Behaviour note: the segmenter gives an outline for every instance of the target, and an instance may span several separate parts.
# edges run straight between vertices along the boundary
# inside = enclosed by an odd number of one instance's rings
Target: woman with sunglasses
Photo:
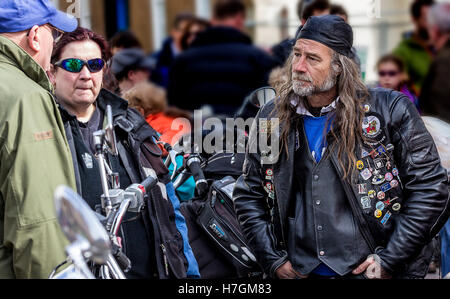
[[[406,73],[404,64],[402,60],[396,56],[391,54],[383,56],[378,62],[377,65],[377,69],[379,77],[379,87],[396,90],[401,92],[407,96],[415,105],[419,110],[419,101],[413,86],[409,81]]]
[[[114,119],[114,126],[119,152],[119,157],[108,155],[108,162],[114,172],[119,174],[121,188],[124,189],[134,183],[141,183],[146,177],[150,168],[157,172],[160,184],[151,191],[152,200],[147,202],[146,208],[138,214],[128,213],[121,227],[122,248],[132,263],[131,270],[126,277],[136,279],[198,277],[198,267],[189,244],[184,220],[180,218],[175,209],[177,199],[167,191],[171,188],[170,178],[160,156],[162,153],[154,141],[159,137],[137,111],[129,108],[126,101],[102,88],[103,76],[106,71],[106,62],[110,57],[109,47],[103,37],[87,29],[79,28],[72,33],[63,35],[57,43],[52,56],[52,66],[49,76],[55,88],[55,93],[60,109],[73,159],[78,192],[94,210],[101,205],[102,186],[98,164],[95,155],[93,132],[103,129],[105,121],[105,112],[107,105],[111,105]]]

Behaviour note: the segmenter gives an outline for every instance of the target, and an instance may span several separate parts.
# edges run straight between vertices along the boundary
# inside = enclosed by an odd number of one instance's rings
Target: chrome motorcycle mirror
[[[83,252],[85,257],[97,264],[105,264],[108,260],[108,258],[111,253],[111,245],[109,237],[101,223],[87,204],[80,196],[68,187],[62,186],[56,189],[54,196],[56,211],[58,220],[63,231],[66,236],[71,243],[76,243],[85,240],[89,243],[89,248]]]
[[[270,87],[264,87],[256,90],[249,96],[251,103],[258,107],[262,107],[263,106],[276,97],[276,92],[274,88]]]

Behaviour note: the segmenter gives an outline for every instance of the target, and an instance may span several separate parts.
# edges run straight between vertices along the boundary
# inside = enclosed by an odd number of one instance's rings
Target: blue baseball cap
[[[67,32],[73,32],[78,26],[78,22],[76,18],[70,15],[56,9],[50,0],[0,0],[0,33],[18,32],[30,29],[36,25],[41,26],[48,23],[62,31]]]

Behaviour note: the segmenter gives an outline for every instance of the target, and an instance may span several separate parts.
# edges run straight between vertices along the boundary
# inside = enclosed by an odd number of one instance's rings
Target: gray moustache
[[[295,73],[292,77],[293,80],[300,80],[305,81],[309,83],[313,83],[311,78],[307,76],[296,74]]]

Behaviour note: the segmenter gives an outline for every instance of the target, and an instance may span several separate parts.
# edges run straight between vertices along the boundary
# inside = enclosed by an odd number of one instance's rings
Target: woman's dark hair
[[[191,34],[190,30],[194,25],[198,25],[204,28],[204,30],[205,30],[211,27],[211,25],[209,21],[201,18],[195,18],[188,22],[182,34],[181,41],[181,45],[183,50],[185,50],[189,48],[188,39],[190,38]]]
[[[177,14],[174,20],[172,25],[174,29],[179,30],[183,28],[180,28],[183,22],[188,22],[196,18],[193,14],[187,12],[183,13]]]
[[[405,70],[405,65],[402,59],[401,59],[397,56],[392,54],[388,54],[380,58],[378,62],[377,63],[377,68],[378,70],[381,64],[382,64],[391,62],[395,64],[400,72],[404,72]]]
[[[139,40],[133,32],[129,31],[123,31],[116,33],[111,39],[109,43],[110,43],[111,48],[122,48],[126,49],[131,48],[142,48],[142,45]]]
[[[109,46],[106,40],[103,36],[83,27],[78,27],[75,31],[68,33],[63,34],[59,41],[56,44],[53,51],[51,59],[51,63],[54,64],[58,62],[65,47],[69,44],[73,42],[85,41],[90,40],[96,43],[100,48],[102,56],[101,58],[106,62],[111,58],[111,54]]]
[[[333,15],[343,15],[348,18],[348,14],[344,7],[342,5],[332,4],[330,6],[330,14]]]
[[[410,12],[413,18],[417,20],[418,19],[422,16],[422,7],[427,6],[431,6],[436,3],[435,2],[434,0],[415,0],[411,5],[411,7]]]
[[[387,54],[379,59],[376,66],[377,70],[380,68],[381,64],[388,63],[390,62],[395,64],[397,67],[400,73],[405,73],[406,69],[406,67],[403,60],[399,57],[395,55],[391,54]],[[401,85],[406,85],[410,92],[414,93],[417,97],[418,93],[414,86],[413,81],[409,78],[405,77],[407,78],[405,80],[401,82]]]

